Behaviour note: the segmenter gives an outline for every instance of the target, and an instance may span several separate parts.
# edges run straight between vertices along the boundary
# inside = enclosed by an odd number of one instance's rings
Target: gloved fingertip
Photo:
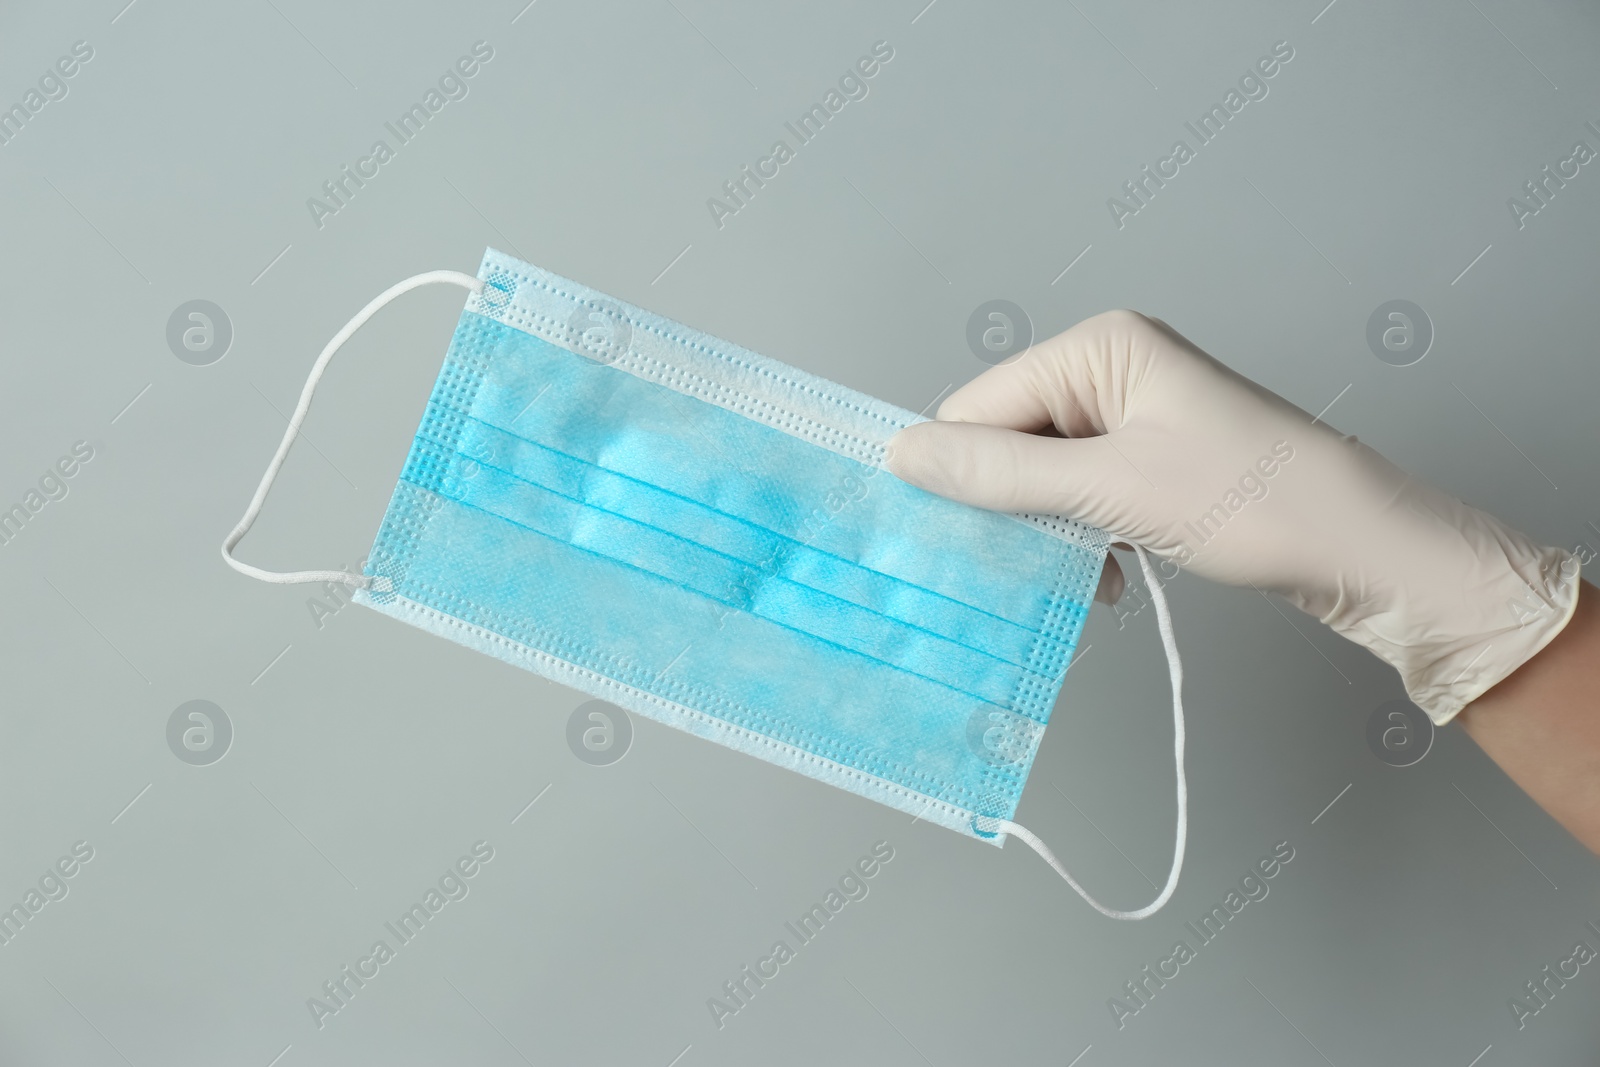
[[[885,443],[884,449],[883,466],[899,479],[914,482],[914,478],[909,476],[914,473],[918,464],[915,458],[923,451],[916,444],[917,431],[920,424],[903,428]]]
[[[935,420],[943,422],[956,421],[961,421],[959,411],[961,405],[954,394],[953,395],[941,402],[934,415]]]
[[[1094,599],[1109,606],[1116,605],[1125,589],[1125,577],[1117,560],[1108,554],[1100,576]]]
[[[977,417],[978,411],[966,390],[962,389],[953,393],[940,404],[935,414],[935,419],[940,422],[958,422],[985,421]]]
[[[937,446],[947,431],[937,423],[925,422],[907,427],[898,432],[885,446],[884,466],[894,476],[907,483],[946,496],[950,479],[943,457],[943,450]]]

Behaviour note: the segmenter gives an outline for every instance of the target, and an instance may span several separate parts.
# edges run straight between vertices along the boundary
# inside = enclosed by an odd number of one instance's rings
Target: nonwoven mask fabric
[[[476,277],[443,270],[406,279],[375,299],[324,348],[249,509],[222,546],[230,567],[268,582],[342,582],[355,586],[354,602],[640,714],[997,846],[1014,833],[1038,851],[1091,905],[1112,918],[1142,918],[1163,906],[1177,884],[1186,836],[1180,670],[1161,586],[1140,548],[1173,678],[1178,822],[1172,874],[1155,903],[1130,912],[1103,907],[1080,886],[1036,836],[1012,822],[1049,717],[1081,636],[1112,534],[1063,517],[983,511],[902,483],[882,467],[886,441],[921,416],[679,324],[490,249]],[[333,571],[272,572],[237,561],[232,552],[259,513],[333,353],[377,310],[403,292],[439,281],[471,290],[362,574]]]

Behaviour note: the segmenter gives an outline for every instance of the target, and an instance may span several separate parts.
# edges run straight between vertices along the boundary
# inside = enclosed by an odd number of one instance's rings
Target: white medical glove
[[[909,426],[891,441],[887,466],[897,477],[942,495],[990,509],[1061,514],[1093,524],[1164,557],[1159,571],[1169,580],[1182,568],[1215,580],[1274,591],[1397,668],[1411,699],[1441,725],[1543,648],[1565,626],[1576,606],[1579,562],[1570,551],[1538,545],[1489,515],[1410,478],[1374,450],[1220,364],[1161,321],[1120,309],[1097,315],[987,371],[944,401],[936,421]]]

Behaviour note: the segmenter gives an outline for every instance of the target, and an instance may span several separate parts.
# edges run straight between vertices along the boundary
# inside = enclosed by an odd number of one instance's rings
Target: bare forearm
[[[1526,793],[1590,849],[1600,855],[1600,589],[1582,581],[1575,613],[1565,628],[1543,650],[1469,706],[1457,717],[1469,735]]]

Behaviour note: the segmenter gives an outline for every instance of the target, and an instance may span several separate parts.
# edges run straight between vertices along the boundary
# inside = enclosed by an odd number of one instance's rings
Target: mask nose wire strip
[[[415,275],[395,284],[373,299],[330,340],[313,365],[284,435],[243,516],[221,545],[221,554],[227,564],[240,573],[264,582],[279,584],[296,584],[333,582],[366,588],[374,584],[367,576],[339,570],[277,572],[256,567],[234,558],[233,550],[253,525],[309,410],[314,393],[332,357],[346,341],[383,307],[401,295],[419,287],[440,283],[456,284],[476,293],[484,283],[474,276],[451,270],[436,270]]]
[[[1174,749],[1177,805],[1174,856],[1166,884],[1152,903],[1136,910],[1126,911],[1108,908],[1097,901],[1078,883],[1044,842],[1029,830],[1011,821],[980,817],[974,823],[981,830],[1015,835],[1040,855],[1082,898],[1103,915],[1118,920],[1140,920],[1157,912],[1169,901],[1177,886],[1185,854],[1188,823],[1186,778],[1184,766],[1185,726],[1181,700],[1182,666],[1176,647],[1171,619],[1161,582],[1157,579],[1144,547],[1134,545],[1155,606],[1162,644],[1168,661],[1173,698],[1174,730]]]

